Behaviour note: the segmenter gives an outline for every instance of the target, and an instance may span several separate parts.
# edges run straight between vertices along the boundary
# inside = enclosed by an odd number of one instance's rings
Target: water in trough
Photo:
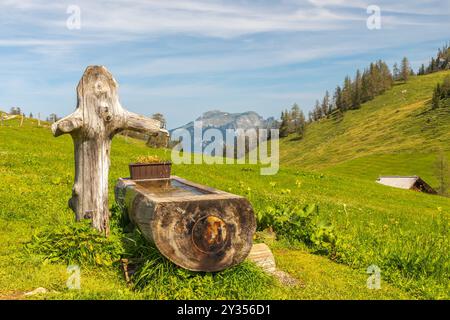
[[[158,180],[140,180],[135,181],[138,186],[144,189],[146,193],[156,197],[180,197],[196,195],[200,195],[211,194],[211,192],[197,188],[193,186],[188,185],[175,179],[162,179]]]

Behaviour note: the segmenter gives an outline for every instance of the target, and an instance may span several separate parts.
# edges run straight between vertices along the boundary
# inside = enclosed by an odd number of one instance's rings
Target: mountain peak
[[[203,113],[196,121],[202,121],[203,126],[204,128],[213,127],[221,130],[230,129],[238,129],[263,128],[267,127],[268,123],[272,123],[272,121],[268,121],[254,111],[247,111],[240,113],[232,113],[226,112],[219,110],[211,110]],[[193,129],[194,123],[192,121],[179,128],[184,128],[188,130]],[[171,130],[172,131],[178,129],[178,128]]]

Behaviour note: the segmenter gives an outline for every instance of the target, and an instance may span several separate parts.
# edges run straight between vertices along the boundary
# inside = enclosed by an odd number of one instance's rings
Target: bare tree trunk
[[[166,129],[161,129],[158,121],[135,114],[123,109],[119,101],[117,83],[109,71],[104,66],[90,66],[86,70],[77,87],[78,101],[76,111],[70,115],[52,124],[52,131],[55,137],[68,133],[72,136],[74,142],[75,156],[75,182],[73,188],[72,197],[69,201],[69,206],[75,213],[77,221],[85,218],[92,219],[93,228],[109,234],[108,178],[110,163],[110,150],[112,137],[123,130],[129,130],[168,135]]]

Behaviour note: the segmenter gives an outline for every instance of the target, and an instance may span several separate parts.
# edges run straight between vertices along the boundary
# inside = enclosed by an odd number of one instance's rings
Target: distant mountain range
[[[204,113],[198,118],[195,121],[201,121],[204,130],[210,128],[215,128],[220,130],[224,134],[226,129],[243,129],[272,128],[276,126],[276,120],[272,117],[265,119],[257,113],[253,111],[249,111],[241,113],[230,113],[217,110],[213,110]],[[183,126],[170,130],[170,133],[181,128],[188,130],[193,137],[194,128],[194,120]]]
[[[244,153],[249,151],[251,147],[246,143],[245,150],[238,151],[236,147],[238,135],[236,132],[234,138],[231,142],[227,140],[226,130],[231,129],[231,130],[242,129],[245,131],[251,129],[269,129],[278,127],[278,122],[272,117],[265,119],[257,113],[253,111],[249,111],[241,113],[233,113],[223,112],[219,110],[213,110],[204,113],[194,121],[190,122],[183,126],[170,130],[171,138],[173,132],[178,129],[186,129],[190,134],[192,147],[194,144],[195,139],[194,132],[194,122],[197,121],[201,121],[203,132],[208,129],[214,128],[220,131],[224,140],[223,144],[224,148],[233,147],[235,151],[235,157],[241,157],[246,154]],[[212,141],[202,140],[202,149]]]

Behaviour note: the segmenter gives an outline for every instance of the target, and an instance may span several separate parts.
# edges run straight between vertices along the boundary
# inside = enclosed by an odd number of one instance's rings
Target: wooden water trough
[[[163,255],[176,264],[186,269],[194,271],[219,271],[240,263],[247,257],[252,247],[252,241],[256,226],[254,212],[249,202],[243,197],[194,183],[176,176],[165,179],[134,180],[122,178],[118,180],[115,190],[116,202],[122,207],[129,220],[139,228],[147,240],[153,243]]]

